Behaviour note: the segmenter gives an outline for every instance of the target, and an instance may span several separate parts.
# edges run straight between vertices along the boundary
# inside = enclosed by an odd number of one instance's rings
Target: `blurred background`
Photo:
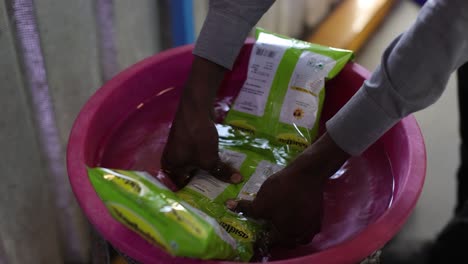
[[[0,170],[2,182],[0,186],[0,263],[106,263],[112,250],[92,229],[82,215],[69,187],[65,165],[65,152],[69,131],[79,110],[95,90],[121,70],[140,60],[172,47],[193,43],[201,28],[208,9],[208,0],[60,0],[0,0],[0,104],[2,108],[0,122]],[[275,32],[317,43],[353,50],[357,52],[356,61],[371,70],[376,67],[387,44],[410,25],[416,17],[422,1],[398,0],[278,0],[257,25]],[[455,80],[452,78],[444,95],[434,106],[416,114],[426,140],[428,155],[428,174],[423,194],[413,215],[392,245],[405,250],[404,242],[428,239],[434,236],[449,218],[453,210],[455,193],[455,174],[458,164],[458,118]]]

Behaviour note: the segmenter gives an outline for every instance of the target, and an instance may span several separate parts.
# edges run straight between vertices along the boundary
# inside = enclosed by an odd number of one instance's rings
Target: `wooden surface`
[[[392,6],[396,1],[394,0],[344,0],[319,26],[317,30],[306,39],[307,41],[324,45],[358,51],[382,21],[390,10]]]

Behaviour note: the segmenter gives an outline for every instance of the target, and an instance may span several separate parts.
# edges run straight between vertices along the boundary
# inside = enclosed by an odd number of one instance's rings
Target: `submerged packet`
[[[256,30],[256,41],[251,52],[246,80],[224,122],[242,131],[261,137],[272,137],[280,143],[301,148],[307,147],[318,136],[319,122],[325,94],[325,80],[335,77],[353,56],[351,51],[327,47],[302,41],[271,33],[261,29]]]
[[[88,168],[88,174],[93,186],[109,211],[114,218],[150,242],[161,247],[172,255],[208,259],[234,259],[238,256],[237,247],[237,242],[211,217],[186,203],[176,194],[160,183],[147,173],[143,172],[116,170],[101,168]]]
[[[223,204],[229,199],[253,200],[260,187],[267,178],[284,167],[317,137],[319,121],[325,94],[325,80],[335,77],[353,55],[351,51],[331,48],[305,42],[270,33],[262,29],[257,29],[256,36],[257,41],[253,46],[250,57],[247,78],[224,122],[227,125],[217,125],[221,159],[237,169],[244,176],[244,181],[238,185],[227,184],[213,177],[206,172],[201,172],[194,176],[187,186],[178,192],[178,195],[190,204],[200,209],[217,220],[238,243],[238,248],[243,260],[247,260],[254,254],[254,243],[264,229],[260,222],[253,226],[254,220],[248,219],[233,221],[230,212]]]
[[[324,89],[325,80],[334,77],[353,56],[351,51],[329,48],[277,35],[258,29],[256,42],[253,47],[249,63],[247,79],[226,118],[223,124],[217,124],[221,159],[237,169],[244,176],[244,182],[234,185],[223,182],[203,171],[199,171],[184,188],[174,194],[146,173],[95,168],[88,171],[92,184],[114,218],[136,232],[149,241],[160,246],[173,255],[206,259],[224,259],[242,261],[249,261],[254,254],[254,244],[265,230],[264,223],[237,214],[226,208],[225,203],[228,199],[253,200],[263,182],[270,176],[284,167],[317,137],[319,120],[325,93]]]
[[[229,199],[238,199],[253,200],[261,185],[268,177],[283,168],[284,161],[245,149],[233,147],[229,148],[225,144],[239,143],[239,147],[249,141],[241,140],[232,128],[221,125],[217,125],[224,146],[220,151],[221,159],[239,170],[244,176],[244,183],[236,185],[230,184],[220,181],[204,171],[198,172],[192,179],[187,186],[177,192],[173,192],[159,182],[146,172],[115,170],[103,168],[88,168],[88,174],[94,188],[112,216],[118,221],[137,233],[149,242],[159,246],[172,255],[179,256],[206,259],[227,259],[248,262],[254,254],[254,245],[264,230],[262,222],[251,219],[231,211],[225,206],[225,201]]]
[[[228,126],[216,125],[220,134],[220,156],[221,160],[229,164],[240,172],[244,177],[244,181],[239,184],[229,184],[217,179],[205,171],[198,172],[184,188],[177,192],[178,196],[191,205],[201,210],[215,219],[226,231],[230,235],[237,241],[237,249],[239,256],[239,260],[246,261],[250,260],[254,254],[255,249],[254,247],[255,243],[262,235],[265,230],[263,223],[232,212],[225,206],[225,202],[230,199],[234,199],[253,200],[263,182],[270,176],[283,168],[285,163],[271,155],[263,155],[259,153],[240,146],[249,142],[238,142],[242,141],[234,130]],[[231,145],[236,142],[241,143],[237,146]]]

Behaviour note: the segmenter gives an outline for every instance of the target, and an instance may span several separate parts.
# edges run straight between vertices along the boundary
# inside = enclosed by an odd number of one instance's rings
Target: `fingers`
[[[266,226],[265,232],[262,235],[262,240],[263,246],[271,247],[278,246],[286,248],[293,248],[299,245],[303,245],[308,244],[311,240],[309,236],[299,235],[286,235],[278,230],[273,223],[269,222]]]
[[[318,234],[320,231],[320,223],[310,221],[306,221],[309,223],[305,225],[296,225],[295,227],[288,230],[284,225],[278,226],[278,229],[274,228],[270,231],[272,234],[272,240],[275,245],[283,246],[288,247],[295,247],[299,245],[305,245],[310,243],[317,233]]]
[[[241,182],[243,178],[239,172],[230,165],[221,161],[218,157],[216,160],[211,166],[204,165],[200,166],[189,165],[185,164],[177,164],[170,161],[167,157],[167,155],[163,155],[161,159],[161,166],[163,171],[165,172],[178,188],[184,187],[190,180],[198,168],[199,167],[208,171],[212,175],[217,178],[225,182],[236,184]],[[193,164],[192,162],[187,164]]]
[[[316,221],[312,218],[307,221],[293,225],[290,224],[298,219],[293,219],[288,216],[282,215],[279,217],[271,216],[267,211],[261,210],[262,206],[258,204],[256,200],[252,201],[242,200],[237,201],[235,200],[226,200],[226,206],[233,211],[243,213],[245,216],[255,218],[261,218],[267,221],[267,227],[263,238],[270,246],[279,246],[291,248],[300,245],[304,245],[310,243],[315,235],[320,232],[320,221]]]
[[[300,245],[306,245],[312,241],[313,236],[303,236],[305,237],[301,237],[296,240],[297,244]]]
[[[320,232],[320,228],[316,229],[317,228],[312,228],[310,229],[304,230],[303,234],[301,235],[297,235],[295,240],[295,244],[298,245],[306,245],[310,243],[312,241],[316,234],[317,234]]]
[[[190,180],[195,173],[196,169],[195,167],[191,166],[175,166],[168,162],[165,158],[165,156],[163,156],[162,160],[161,158],[162,171],[165,172],[177,187],[178,189],[182,188],[186,185],[187,185]]]
[[[294,234],[284,233],[280,231],[271,224],[267,231],[265,236],[267,240],[271,246],[278,246],[288,248],[292,248],[296,247],[300,245],[305,245],[309,244],[312,240],[316,233],[309,230],[304,230],[303,233],[305,234]]]
[[[180,189],[186,186],[190,181],[194,174],[195,170],[193,170],[189,168],[187,168],[178,170],[172,172],[170,177],[174,180],[174,182],[177,186]]]
[[[252,201],[242,200],[237,201],[235,200],[229,200],[226,202],[226,206],[231,210],[237,212],[242,213],[246,216],[254,218],[257,218],[258,216],[257,212],[254,210],[253,203]]]
[[[240,183],[243,179],[242,175],[235,169],[230,165],[226,163],[221,161],[222,160],[218,158],[214,165],[209,171],[210,174],[219,179],[226,182],[235,184]]]
[[[187,185],[194,174],[194,171],[188,168],[180,168],[182,169],[168,170],[162,170],[165,172],[169,175],[169,177],[177,187],[179,189],[180,189]]]

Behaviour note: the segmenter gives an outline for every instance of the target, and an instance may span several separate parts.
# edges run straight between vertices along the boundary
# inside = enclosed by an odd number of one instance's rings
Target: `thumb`
[[[244,200],[237,200],[239,201],[233,200],[229,200],[226,202],[226,206],[231,210],[237,212],[242,213],[246,216],[254,218],[257,218],[258,216],[257,212],[254,209],[253,203],[252,201]]]

